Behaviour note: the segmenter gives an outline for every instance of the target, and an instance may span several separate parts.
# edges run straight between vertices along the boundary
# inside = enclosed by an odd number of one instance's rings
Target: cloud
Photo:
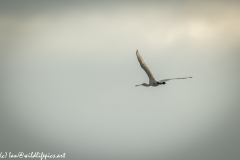
[[[225,132],[235,132],[228,127],[239,129],[237,120],[231,119],[237,109],[239,92],[237,86],[239,78],[237,56],[226,52],[219,56],[218,50],[238,47],[239,37],[239,4],[235,2],[213,1],[209,2],[205,1],[137,2],[102,4],[96,3],[79,3],[75,5],[47,1],[43,2],[24,1],[13,3],[5,0],[6,5],[0,5],[4,10],[0,9],[0,41],[1,59],[5,63],[0,63],[3,80],[1,84],[3,87],[2,91],[9,108],[2,105],[5,110],[3,123],[12,125],[6,126],[4,130],[14,133],[5,132],[3,137],[9,149],[19,150],[19,148],[34,149],[44,148],[48,153],[54,149],[65,150],[69,156],[75,155],[79,158],[79,151],[89,155],[109,155],[109,150],[113,155],[122,154],[127,157],[136,155],[137,159],[147,154],[164,157],[169,155],[175,157],[170,159],[181,159],[178,154],[190,155],[203,157],[208,153],[230,155],[222,152],[216,147],[220,146],[227,152],[232,141],[224,142],[226,138],[239,139],[239,133],[232,137]],[[139,66],[134,53],[138,48],[158,78],[168,78],[187,75],[195,77],[188,81],[177,81],[161,88],[134,88],[135,82],[144,82],[148,78]],[[9,143],[19,139],[14,147]],[[200,47],[204,48],[207,52],[198,51]],[[21,132],[13,132],[21,126]],[[32,118],[29,113],[36,115]],[[217,140],[211,138],[219,136]],[[217,145],[220,141],[223,145]]]
[[[31,15],[23,17],[8,15],[4,15],[0,17],[0,34],[6,36],[1,36],[0,42],[4,42],[7,39],[11,38],[6,45],[11,46],[13,41],[18,41],[17,46],[15,46],[17,50],[26,49],[31,53],[35,49],[42,52],[47,50],[52,53],[59,53],[74,54],[77,52],[85,53],[100,50],[109,46],[120,48],[124,47],[129,49],[133,46],[146,46],[158,49],[162,47],[172,47],[179,43],[194,44],[204,46],[236,47],[237,43],[240,39],[240,18],[239,3],[225,3],[207,2],[187,3],[179,4],[175,2],[173,3],[158,3],[151,5],[138,5],[135,7],[133,2],[128,5],[113,6],[107,9],[103,7],[93,7],[88,10],[75,7],[66,7],[65,10],[49,10],[46,12],[34,12],[33,10]]]

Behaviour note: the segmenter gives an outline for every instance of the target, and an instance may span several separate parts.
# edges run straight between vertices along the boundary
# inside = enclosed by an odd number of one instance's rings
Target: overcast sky
[[[240,58],[240,3],[236,1],[150,1],[141,2],[127,1],[116,2],[102,1],[20,1],[2,0],[0,4],[0,103],[1,107],[0,118],[0,152],[25,152],[66,153],[68,159],[76,159],[147,160],[224,160],[228,159],[239,160],[240,138],[240,108],[240,84],[239,62]],[[148,83],[148,77],[139,65],[135,54],[137,49],[158,79],[193,76],[192,79],[169,81],[166,85],[155,87],[135,87],[136,84]]]

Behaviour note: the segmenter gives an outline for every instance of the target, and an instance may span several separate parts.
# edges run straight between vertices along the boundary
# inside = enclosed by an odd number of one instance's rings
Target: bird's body
[[[159,85],[163,85],[166,84],[166,81],[177,79],[181,79],[192,78],[192,77],[176,78],[169,79],[165,79],[157,81],[154,76],[153,72],[151,70],[147,65],[145,61],[139,53],[138,50],[136,52],[137,58],[140,64],[140,65],[146,73],[148,75],[149,79],[149,83],[147,84],[145,83],[137,85],[135,86],[142,86],[140,85],[147,87],[151,86],[155,87]]]

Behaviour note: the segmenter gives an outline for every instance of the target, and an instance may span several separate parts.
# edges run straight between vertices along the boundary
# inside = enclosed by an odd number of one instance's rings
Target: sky
[[[0,111],[0,152],[24,153],[37,152],[56,154],[66,153],[66,159],[97,160],[103,159],[120,160],[216,160],[238,160],[240,156],[240,111],[240,87],[239,83],[240,79],[239,65],[240,55],[240,3],[235,1],[102,1],[23,1],[1,0],[0,5]],[[148,83],[148,77],[141,68],[136,57],[137,48],[153,72],[156,78],[161,79],[192,76],[192,79],[168,81],[166,85],[155,87],[135,87],[136,84]]]

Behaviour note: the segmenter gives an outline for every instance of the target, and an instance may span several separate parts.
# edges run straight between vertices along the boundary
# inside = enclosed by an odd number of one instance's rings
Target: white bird
[[[163,85],[166,84],[166,81],[177,79],[182,79],[193,78],[191,77],[177,78],[165,79],[157,81],[154,76],[153,73],[150,68],[149,68],[144,60],[137,50],[136,52],[137,58],[140,64],[140,65],[146,73],[147,74],[149,78],[149,82],[148,84],[144,83],[137,85],[134,86],[141,86],[141,85],[146,87],[153,86],[155,87],[159,85]]]

